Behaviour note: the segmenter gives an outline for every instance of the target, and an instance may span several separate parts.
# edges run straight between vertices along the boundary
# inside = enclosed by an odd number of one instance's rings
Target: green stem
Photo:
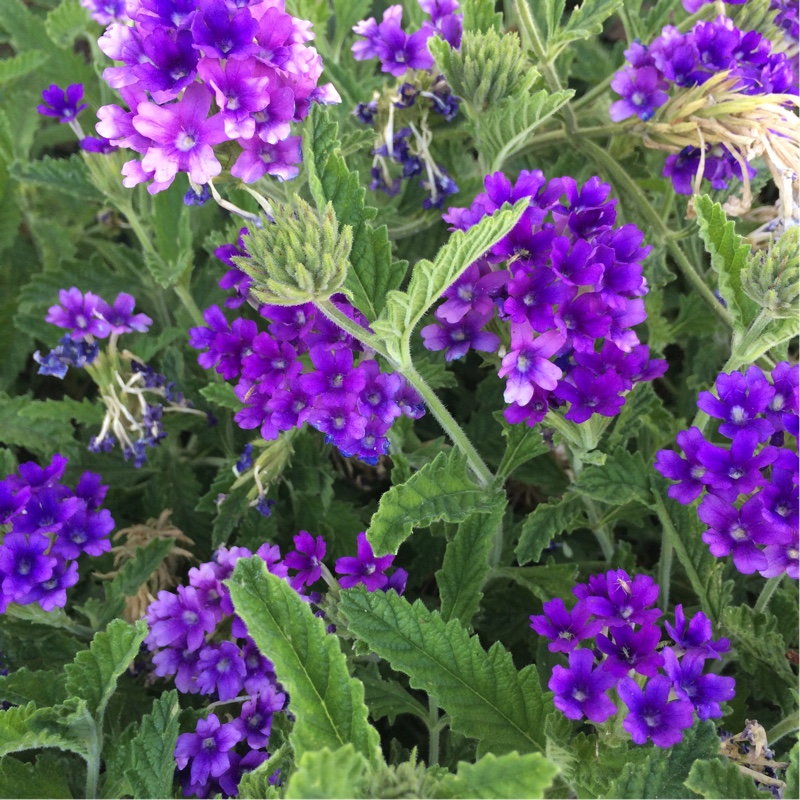
[[[800,729],[800,713],[795,712],[779,722],[767,732],[767,742],[771,745],[783,737]]]
[[[586,497],[582,496],[582,500],[594,534],[600,546],[603,557],[606,562],[610,562],[614,554],[614,547],[612,538],[602,522],[602,517],[593,501]],[[579,454],[572,452],[572,470],[576,480],[582,471],[583,465]]]
[[[671,578],[671,573],[674,550],[668,534],[666,528],[662,528],[661,548],[658,566],[659,606],[662,612],[666,612],[669,602],[669,597]]]
[[[328,299],[314,301],[316,306],[321,311],[332,321],[349,334],[381,355],[394,367],[400,366],[389,356],[378,337],[371,333],[348,317],[334,304]]]
[[[102,736],[102,732],[98,732],[95,726],[92,726],[92,740],[89,744],[88,753],[85,759],[86,769],[85,797],[89,800],[94,800],[98,795],[97,791],[101,764]]]
[[[783,577],[782,575],[767,579],[755,604],[754,609],[757,612],[762,612],[766,611],[770,600],[780,584]]]
[[[176,284],[173,288],[177,295],[195,323],[200,326],[205,326],[206,324],[201,311],[197,305],[188,287],[182,283]]]
[[[439,712],[438,702],[434,697],[429,696],[428,706],[430,715],[428,724],[429,732],[429,743],[428,766],[429,768],[438,764],[440,755],[440,739]]]

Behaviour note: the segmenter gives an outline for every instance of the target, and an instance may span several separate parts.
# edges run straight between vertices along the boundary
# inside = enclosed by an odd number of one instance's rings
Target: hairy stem
[[[782,720],[770,729],[767,733],[767,742],[771,745],[783,737],[800,729],[800,712],[794,712]]]
[[[430,714],[428,723],[429,733],[429,742],[428,765],[429,768],[439,763],[440,751],[440,739],[441,729],[439,723],[439,709],[438,702],[434,697],[429,696],[428,706]]]
[[[754,609],[757,612],[764,612],[767,608],[770,600],[780,584],[784,574],[780,575],[767,579],[755,604]]]

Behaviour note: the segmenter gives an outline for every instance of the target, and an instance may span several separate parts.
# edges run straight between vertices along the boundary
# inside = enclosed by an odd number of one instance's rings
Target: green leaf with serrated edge
[[[339,639],[326,632],[324,623],[285,581],[269,573],[260,558],[238,560],[233,577],[227,581],[236,612],[245,621],[249,633],[263,653],[274,663],[278,679],[291,695],[293,713],[297,718],[290,739],[297,758],[308,752],[327,747],[335,749],[349,743],[373,765],[381,760],[378,732],[368,723],[363,686],[349,675],[346,660],[339,647]]]
[[[387,292],[400,286],[406,269],[398,262],[394,263],[386,225],[375,229],[367,222],[375,216],[375,209],[365,205],[366,190],[361,186],[359,173],[349,170],[339,151],[338,124],[332,120],[331,112],[314,103],[305,122],[303,141],[303,156],[311,191],[318,208],[322,209],[328,201],[332,202],[339,226],[350,225],[352,229],[352,243],[349,266],[344,287],[354,303],[371,321],[375,320],[385,305]]]
[[[492,28],[501,33],[503,17],[502,12],[495,12],[495,0],[462,0],[461,7],[463,14],[463,31],[477,31],[484,32]]]
[[[527,92],[509,97],[489,109],[479,117],[476,128],[477,138],[476,147],[490,167],[488,171],[493,172],[501,170],[504,164],[527,146],[533,140],[535,130],[556,113],[574,96],[574,92],[569,90],[550,93],[544,89],[532,94]]]
[[[516,753],[509,753],[498,757],[488,752],[475,763],[458,762],[456,775],[444,775],[433,797],[442,798],[509,798],[544,798],[544,792],[552,783],[559,769],[539,753],[530,753],[523,755]]]
[[[174,750],[180,728],[179,716],[180,708],[176,690],[171,690],[164,693],[154,701],[152,711],[142,718],[137,735],[131,742],[131,762],[134,766],[126,774],[136,798],[157,798],[173,796],[172,788],[175,769]]]
[[[441,249],[433,262],[423,259],[414,266],[407,292],[391,291],[388,296],[386,308],[380,318],[372,324],[374,332],[385,339],[391,352],[398,349],[391,344],[404,339],[409,340],[415,328],[424,315],[443,293],[468,267],[508,233],[517,223],[529,204],[529,198],[524,198],[512,207],[507,205],[493,214],[485,217],[467,231],[455,231]]]
[[[86,399],[78,401],[68,397],[64,397],[59,400],[29,401],[19,411],[20,416],[35,421],[44,420],[57,422],[68,426],[71,421],[88,425],[101,425],[104,415],[104,409],[98,404],[93,403]]]
[[[18,800],[37,800],[44,797],[53,800],[73,797],[65,771],[64,756],[50,752],[38,754],[34,763],[22,761],[12,756],[6,756],[0,759],[0,797]]]
[[[499,527],[502,523],[507,501],[502,493],[494,497],[493,503],[487,513],[473,513],[460,524],[452,541],[448,543],[441,569],[435,574],[441,600],[441,615],[443,620],[457,619],[467,627],[478,610],[483,595],[481,590],[486,580],[489,569],[488,556]]]
[[[281,770],[281,774],[285,775],[293,766],[292,750],[289,745],[284,744],[272,753],[269,758],[255,769],[243,775],[238,787],[238,797],[242,800],[265,800],[265,798],[277,798],[281,796],[278,790],[270,781],[276,770]]]
[[[547,43],[549,56],[553,58],[570,43],[602,34],[604,24],[618,9],[622,4],[624,0],[583,0],[580,6],[574,9],[566,23],[559,27]]]
[[[9,173],[15,180],[68,194],[77,200],[99,203],[103,202],[103,197],[90,181],[88,169],[80,156],[76,154],[66,158],[54,158],[47,156],[40,160],[25,162],[13,162],[9,167]]]
[[[496,475],[500,479],[510,476],[516,468],[541,455],[550,452],[550,448],[543,440],[541,430],[520,424],[509,424],[505,419],[502,411],[495,411],[492,416],[501,424],[503,435],[506,441],[506,449]]]
[[[0,677],[0,700],[20,705],[33,701],[40,707],[57,705],[66,699],[65,680],[63,674],[48,670],[30,670],[25,667]]]
[[[38,50],[30,50],[14,56],[0,60],[0,85],[15,81],[40,67],[48,58],[47,54]]]
[[[440,453],[434,460],[412,475],[405,483],[394,486],[382,495],[378,508],[373,516],[366,536],[377,555],[395,553],[415,528],[426,527],[435,521],[461,522],[470,514],[476,511],[488,511],[494,503],[493,495],[477,485],[467,473],[466,460],[460,450],[452,449],[448,454]]]
[[[124,563],[112,581],[106,585],[106,596],[120,595],[126,597],[133,596],[158,568],[163,561],[169,554],[175,543],[175,539],[171,538],[162,539],[158,538],[149,542],[146,546],[137,548],[133,557]]]
[[[765,785],[765,791],[759,791],[753,777],[743,774],[737,765],[725,759],[719,758],[706,761],[698,759],[693,764],[685,784],[692,791],[704,798],[725,800],[727,798],[736,798],[740,800],[745,800],[762,798],[764,799],[773,797]]]
[[[558,596],[563,599],[572,597],[572,588],[578,575],[578,567],[574,564],[564,564],[546,563],[548,564],[532,567],[506,567],[494,569],[490,575],[491,579],[507,579],[512,580],[529,591],[544,603]]]
[[[515,551],[518,562],[524,564],[531,562],[538,562],[543,551],[555,537],[570,532],[583,523],[584,517],[584,504],[580,497],[573,494],[567,494],[563,498],[552,503],[543,503],[537,506],[525,519],[522,526],[519,541]]]
[[[352,744],[348,743],[335,751],[325,747],[318,751],[304,753],[297,762],[296,770],[291,776],[284,797],[299,800],[306,798],[356,798],[362,796],[368,779],[369,766],[363,755],[355,751]]]
[[[738,607],[727,606],[722,610],[721,625],[722,632],[730,638],[741,670],[754,675],[768,667],[779,677],[791,685],[796,685],[796,679],[785,655],[787,648],[784,638],[778,630],[778,621],[770,611],[757,611],[750,606],[743,605]]]
[[[428,710],[395,680],[385,680],[381,677],[376,664],[370,664],[365,667],[356,668],[356,677],[364,684],[365,694],[365,699],[371,717],[374,721],[386,716],[393,725],[396,716],[402,713],[413,714],[427,723],[430,717]]]
[[[13,707],[0,712],[0,756],[20,751],[44,748],[53,748],[74,752],[86,759],[89,749],[93,744],[94,724],[84,701],[72,698],[67,702],[54,707],[39,708],[32,701],[26,705]]]
[[[370,16],[369,11],[372,0],[333,0],[333,16],[335,24],[335,31],[333,39],[334,51],[339,54],[346,38],[351,35],[352,27],[362,20]]]
[[[11,397],[0,391],[0,442],[6,445],[23,447],[30,452],[49,458],[56,452],[64,453],[71,443],[75,447],[72,428],[52,420],[42,420],[33,426],[21,416],[21,411],[31,403],[31,398],[24,396]]]
[[[689,796],[684,783],[697,759],[714,759],[719,751],[719,740],[714,722],[708,721],[696,721],[693,727],[684,731],[682,741],[669,748],[653,747],[643,763],[633,763],[626,765],[617,779],[612,783],[607,796],[617,798],[683,798]]]
[[[479,755],[490,750],[497,755],[514,750],[524,753],[543,750],[545,744],[542,725],[549,703],[549,695],[542,692],[535,666],[531,665],[519,672],[515,669],[511,656],[498,641],[486,652],[476,636],[470,636],[457,619],[446,623],[437,612],[431,612],[419,600],[412,605],[392,591],[369,593],[361,587],[341,592],[340,609],[348,622],[348,629],[395,669],[408,675],[413,688],[423,690],[436,699],[452,720],[452,730],[465,736],[479,740]]]
[[[789,759],[789,764],[786,771],[785,778],[786,788],[784,796],[788,798],[795,797],[800,795],[800,743],[795,743],[790,752]]]
[[[116,686],[117,679],[124,673],[139,651],[140,646],[147,634],[147,625],[142,619],[131,625],[123,620],[113,620],[106,630],[96,633],[88,650],[78,653],[73,663],[65,666],[67,691],[70,696],[85,699],[91,714],[102,715],[109,700]]]
[[[587,467],[581,474],[570,489],[583,496],[606,504],[623,505],[630,502],[649,504],[651,500],[648,480],[649,470],[640,453],[632,454],[624,450],[618,450],[609,456],[604,465]]]
[[[236,395],[233,386],[228,383],[213,383],[200,389],[200,394],[207,400],[215,405],[235,411],[239,411],[242,407],[242,403]]]
[[[69,48],[80,33],[86,30],[90,21],[89,12],[76,0],[62,0],[60,4],[46,15],[44,25],[48,36],[54,44],[62,48]]]
[[[650,413],[660,405],[663,410],[663,404],[653,388],[652,383],[639,383],[626,397],[626,401],[614,423],[613,429],[608,438],[607,446],[609,450],[614,450],[626,444],[630,439],[636,435],[642,426],[647,424]]]
[[[706,194],[695,198],[694,206],[697,216],[700,235],[711,258],[712,267],[718,275],[718,284],[720,296],[724,299],[735,322],[737,330],[741,332],[752,322],[759,310],[755,302],[746,296],[742,288],[741,271],[745,267],[751,248],[735,231],[735,223],[728,220],[720,204],[712,201]]]

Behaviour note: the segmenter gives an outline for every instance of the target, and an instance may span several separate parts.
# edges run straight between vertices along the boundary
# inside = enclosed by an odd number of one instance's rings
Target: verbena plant
[[[796,797],[798,793],[798,238],[797,5],[779,0],[711,4],[702,0],[408,0],[402,6],[353,0],[2,0],[0,77],[0,469],[0,794],[4,797]]]

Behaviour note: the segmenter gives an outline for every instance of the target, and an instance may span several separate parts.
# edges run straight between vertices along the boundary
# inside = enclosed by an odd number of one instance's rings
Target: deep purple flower
[[[306,391],[315,395],[326,395],[338,398],[358,393],[366,386],[366,376],[363,369],[353,368],[353,352],[345,349],[329,350],[321,347],[311,348],[310,357],[316,371],[305,375],[300,379],[300,386]]]
[[[719,398],[708,392],[700,392],[697,402],[698,407],[712,417],[723,420],[719,428],[720,433],[732,440],[738,431],[751,430],[757,434],[759,441],[765,441],[774,431],[773,425],[761,416],[766,410],[775,393],[775,389],[769,384],[760,368],[754,365],[749,368],[746,376],[736,372],[729,374],[722,373],[717,377],[716,386]]]
[[[40,488],[30,496],[23,513],[14,521],[14,531],[21,533],[30,534],[34,533],[43,534],[59,533],[73,516],[86,506],[77,498],[65,495],[63,486]]]
[[[154,674],[160,677],[167,677],[174,676],[175,687],[182,693],[193,694],[197,693],[196,683],[198,675],[199,650],[192,650],[188,648],[179,648],[167,647],[153,654]]]
[[[513,279],[508,283],[507,291],[508,296],[503,303],[503,311],[513,323],[520,324],[527,321],[535,331],[543,333],[555,327],[555,307],[574,296],[576,289],[562,281],[554,270],[544,267],[538,267],[531,271],[524,269],[515,271]]]
[[[103,509],[96,512],[86,511],[85,504],[81,503],[79,508],[66,520],[57,535],[53,551],[69,559],[77,558],[81,552],[95,557],[111,550],[111,544],[108,537],[115,524],[108,509]]]
[[[109,323],[111,333],[120,334],[134,332],[146,332],[152,323],[152,319],[143,313],[134,314],[135,299],[132,295],[125,293],[120,293],[111,307],[101,299],[98,305],[98,310],[102,317]]]
[[[554,704],[568,719],[579,720],[584,717],[600,725],[616,712],[616,707],[606,693],[610,689],[617,683],[617,679],[608,672],[594,666],[594,656],[590,650],[580,649],[572,651],[569,655],[569,669],[558,665],[554,667],[548,686],[555,693]]]
[[[245,691],[249,694],[253,695],[268,692],[276,679],[273,663],[262,654],[253,640],[248,636],[241,651],[246,670],[244,685]]]
[[[384,591],[394,590],[397,594],[402,596],[406,587],[408,576],[408,572],[401,568],[396,568],[393,573],[389,578],[388,582],[384,588]]]
[[[192,34],[187,30],[178,30],[172,37],[164,29],[156,27],[149,35],[143,37],[141,46],[145,58],[130,69],[137,82],[150,93],[155,103],[165,103],[176,98],[182,90],[191,88],[203,90],[203,94],[207,94],[205,88],[194,82],[200,52],[193,47]],[[136,127],[140,133],[155,140],[155,137]]]
[[[24,508],[29,499],[31,491],[29,487],[21,487],[15,490],[10,480],[4,479],[0,481],[0,525],[8,524],[13,521],[13,518],[21,512]]]
[[[48,310],[46,321],[59,327],[70,329],[72,339],[78,341],[90,336],[104,338],[109,335],[111,328],[109,324],[102,315],[101,309],[104,304],[101,298],[90,292],[83,294],[73,286],[70,290],[59,290],[59,305],[51,306]]]
[[[12,598],[27,593],[36,585],[48,580],[52,577],[57,561],[55,557],[47,554],[50,548],[50,539],[43,534],[35,533],[28,535],[11,531],[6,534],[0,549],[0,575],[4,576],[2,582],[2,592]]]
[[[321,564],[326,552],[326,545],[321,535],[315,538],[305,531],[301,531],[293,538],[295,550],[287,553],[284,558],[284,562],[289,569],[299,570],[290,581],[291,586],[298,591],[305,585],[309,586],[316,582],[321,576]]]
[[[792,365],[787,362],[779,362],[773,370],[772,375],[774,393],[766,409],[766,417],[772,425],[775,431],[782,431],[787,429],[798,416],[798,405],[800,377],[800,366],[796,364]]]
[[[481,330],[487,320],[486,316],[471,310],[455,324],[440,322],[425,326],[420,332],[423,338],[426,349],[434,351],[439,350],[446,350],[445,359],[449,361],[462,357],[472,348],[476,350],[487,352],[495,352],[501,342],[497,335]]]
[[[266,747],[269,740],[274,713],[281,711],[285,703],[285,695],[277,690],[274,686],[270,685],[265,692],[245,702],[242,706],[240,716],[232,722],[238,730],[241,738],[250,748],[257,749]]]
[[[218,777],[230,767],[230,752],[242,737],[233,723],[221,724],[216,715],[212,713],[205,719],[198,720],[195,733],[181,734],[178,738],[174,753],[176,763],[179,769],[184,769],[191,759],[191,780],[193,784],[205,784],[210,776]]]
[[[102,154],[106,155],[115,152],[119,149],[116,145],[112,144],[109,139],[102,137],[87,136],[79,139],[79,145],[82,150],[86,152]]]
[[[677,647],[684,653],[699,652],[707,658],[720,659],[722,653],[728,652],[730,648],[730,640],[723,638],[716,641],[712,641],[712,623],[702,612],[698,612],[687,622],[684,614],[682,605],[678,604],[675,608],[675,627],[665,620],[664,626]]]
[[[127,13],[127,4],[126,0],[80,0],[80,5],[90,11],[91,18],[102,26],[106,26],[113,22],[125,22],[129,20]]]
[[[697,457],[700,447],[707,443],[701,431],[695,426],[686,431],[681,431],[677,436],[677,443],[684,450],[685,460],[672,451],[662,450],[657,453],[655,469],[666,477],[680,482],[669,487],[668,495],[682,504],[687,505],[694,501],[703,491],[705,484],[703,479],[706,474],[706,467],[701,464]]]
[[[760,575],[766,578],[777,577],[785,572],[792,580],[797,580],[800,573],[800,535],[796,526],[793,531],[791,540],[785,543],[768,545],[764,550],[764,554],[767,559],[767,568],[759,570]]]
[[[223,642],[217,645],[208,645],[200,651],[198,666],[197,688],[201,694],[211,694],[216,693],[223,702],[236,697],[243,685],[246,669],[239,647],[231,642]]]
[[[567,611],[562,598],[556,598],[543,604],[544,615],[530,616],[530,627],[540,635],[552,640],[548,647],[551,652],[568,652],[573,651],[581,640],[594,637],[603,629],[603,622],[596,620],[590,620],[591,613],[584,602],[578,602],[571,611]]]
[[[629,712],[622,725],[630,734],[636,744],[644,744],[649,737],[658,747],[668,747],[682,740],[682,730],[691,726],[693,721],[693,708],[690,702],[683,700],[667,701],[673,683],[666,676],[658,675],[648,680],[644,692],[632,678],[624,678],[617,687],[620,697],[628,708]]]
[[[41,608],[46,612],[52,611],[56,608],[63,608],[66,604],[66,590],[77,583],[79,579],[78,566],[76,562],[57,557],[51,576],[47,579],[36,584],[25,594],[14,599],[22,605],[38,602]]]
[[[240,7],[233,14],[225,0],[200,0],[197,13],[194,15],[191,27],[193,46],[202,51],[205,56],[224,60],[228,59],[241,60],[256,52],[257,48],[253,42],[258,26],[247,7]]]
[[[384,588],[389,583],[385,572],[394,561],[394,555],[388,555],[376,557],[365,533],[360,532],[357,539],[357,557],[343,557],[338,559],[335,566],[336,573],[340,575],[339,583],[342,588],[351,588],[362,582],[369,592]]]
[[[177,595],[166,591],[159,592],[157,600],[150,604],[147,611],[147,620],[150,630],[146,642],[151,648],[164,647],[182,648],[187,646],[189,650],[198,650],[205,642],[205,634],[213,632],[216,626],[215,614],[204,605],[202,595],[193,587],[177,586]]]
[[[665,648],[663,653],[666,672],[672,682],[674,691],[679,699],[691,702],[700,720],[712,718],[721,718],[723,714],[719,704],[733,699],[735,692],[735,680],[731,677],[725,677],[712,674],[703,674],[705,660],[705,656],[697,651],[683,656],[680,661],[671,648]]]
[[[370,60],[377,57],[376,46],[380,36],[379,24],[373,17],[358,23],[352,28],[353,32],[365,38],[356,42],[351,46],[354,59],[359,61]],[[400,4],[391,6],[384,11],[382,19],[383,23],[395,22],[398,26],[401,22],[403,8]]]
[[[38,114],[58,118],[60,123],[71,123],[81,111],[89,106],[81,101],[83,94],[83,84],[70,84],[65,91],[55,84],[42,92],[44,103],[37,106]]]
[[[445,291],[443,297],[448,299],[436,309],[436,318],[452,324],[459,322],[470,310],[475,311],[484,316],[490,315],[494,308],[494,299],[499,289],[508,282],[509,274],[505,271],[492,271],[488,269],[482,269],[478,263],[472,265]]]
[[[609,112],[612,120],[618,122],[631,116],[636,115],[645,122],[655,115],[655,109],[665,104],[669,99],[668,95],[664,90],[668,88],[668,84],[654,67],[644,67],[640,69],[627,68],[617,72],[611,83],[611,88],[623,98],[615,102],[611,106]]]
[[[231,174],[246,183],[253,183],[267,173],[282,181],[289,180],[297,176],[299,170],[298,166],[302,161],[300,144],[301,136],[291,136],[275,144],[270,144],[261,140],[257,135],[250,139],[238,139],[242,152],[231,169]]]
[[[602,667],[617,678],[625,677],[632,669],[643,676],[654,677],[665,661],[656,649],[661,637],[660,629],[656,625],[648,624],[636,630],[629,626],[620,626],[611,628],[608,637],[600,633],[597,637],[597,648],[607,655]]]
[[[396,77],[400,77],[409,69],[416,69],[429,70],[433,68],[434,61],[427,48],[427,43],[430,33],[422,29],[408,36],[397,23],[390,21],[381,23],[378,27],[379,35],[375,45],[375,52],[381,63],[381,71],[389,73]]]
[[[632,579],[625,570],[611,570],[604,574],[590,576],[588,583],[576,586],[572,593],[580,600],[585,601],[589,610],[607,626],[614,627],[636,624],[643,625],[651,623],[661,615],[661,610],[650,608],[657,602],[659,587],[650,576],[639,574]]]
[[[565,415],[566,419],[579,423],[584,422],[595,414],[611,417],[616,415],[626,400],[621,395],[624,387],[622,380],[614,370],[608,370],[603,374],[599,375],[583,367],[576,367],[569,371],[568,378],[558,382],[554,394],[560,399],[570,403],[570,408]]]

